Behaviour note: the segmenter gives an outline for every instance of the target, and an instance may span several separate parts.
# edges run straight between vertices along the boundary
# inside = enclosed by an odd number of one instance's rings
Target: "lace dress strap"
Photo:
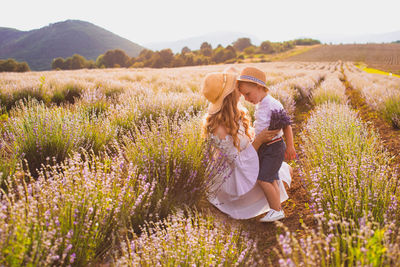
[[[239,152],[237,148],[233,145],[233,140],[232,136],[228,135],[224,137],[226,138],[221,139],[217,136],[212,134],[210,136],[211,142],[214,146],[218,148],[223,155],[230,164],[234,163],[239,154]]]

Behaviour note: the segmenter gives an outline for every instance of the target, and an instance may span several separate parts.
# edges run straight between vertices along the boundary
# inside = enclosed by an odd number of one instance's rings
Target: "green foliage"
[[[101,65],[103,65],[107,68],[120,67],[128,67],[130,59],[128,55],[123,51],[119,49],[114,49],[116,50],[110,50],[106,52],[102,58]]]
[[[240,38],[233,42],[232,44],[235,49],[239,51],[242,51],[248,47],[252,46],[250,38]]]
[[[200,48],[200,51],[203,56],[210,57],[212,54],[213,53],[211,44],[207,43],[208,42],[203,42]]]
[[[85,59],[82,55],[75,54],[71,57],[69,57],[64,60],[63,58],[59,57],[53,60],[52,64],[51,66],[53,70],[73,70],[87,68],[94,68],[97,66],[96,65],[93,61]]]
[[[7,206],[2,206],[0,221],[0,225],[3,232],[0,242],[0,262],[8,266],[87,266],[98,259],[110,248],[122,229],[128,227],[127,223],[132,222],[136,225],[143,224],[143,220],[153,212],[147,204],[147,199],[152,193],[146,178],[138,174],[134,166],[125,160],[122,155],[98,157],[93,155],[81,154],[75,154],[70,159],[58,165],[52,167],[48,165],[36,181],[29,176],[24,176],[21,170],[8,180]]]
[[[116,129],[111,129],[109,121],[100,117],[103,106],[96,106],[91,109],[83,109],[75,113],[73,111],[59,107],[48,108],[42,103],[32,100],[25,104],[21,104],[12,111],[12,119],[7,120],[4,126],[5,138],[6,142],[10,144],[10,152],[13,157],[27,160],[30,173],[36,177],[38,173],[37,170],[51,158],[56,162],[60,162],[64,160],[73,152],[82,148],[98,153],[106,147],[116,135]],[[91,111],[99,114],[89,114]]]
[[[293,41],[295,45],[313,45],[320,44],[322,43],[318,40],[309,38],[304,38],[302,39],[296,39]]]
[[[340,219],[351,219],[357,222],[367,214],[379,223],[384,223],[385,214],[392,201],[390,192],[394,192],[395,184],[391,170],[388,166],[391,157],[382,146],[378,135],[357,117],[356,113],[347,106],[333,103],[326,103],[319,106],[313,113],[301,134],[305,161],[307,162],[303,171],[306,175],[307,186],[315,202],[314,209],[328,217],[334,214]]]
[[[201,117],[190,118],[189,116],[179,119],[178,116],[171,118],[163,115],[156,121],[152,121],[148,124],[143,124],[136,127],[132,136],[125,136],[123,139],[123,144],[126,157],[132,163],[137,166],[139,172],[149,178],[151,183],[155,185],[152,197],[152,204],[159,206],[159,215],[163,217],[171,213],[172,210],[183,205],[191,206],[195,204],[203,197],[211,185],[208,180],[211,168],[206,168],[212,154],[207,153],[207,145],[202,136]],[[184,194],[181,192],[188,192]]]
[[[382,106],[381,111],[383,114],[385,119],[393,125],[393,127],[400,129],[400,94],[398,94],[387,98],[384,102]]]
[[[6,60],[1,60],[0,58],[0,72],[25,72],[30,71],[29,64],[28,66],[27,62],[18,62],[15,60],[11,58]]]
[[[164,49],[160,51],[154,51],[147,49],[143,49],[137,57],[130,58],[121,50],[109,50],[104,54],[98,56],[96,62],[85,61],[76,56],[76,63],[74,66],[81,68],[105,68],[126,67],[141,68],[145,67],[158,68],[176,67],[213,64],[226,63],[234,63],[244,58],[243,53],[249,56],[259,53],[264,54],[280,53],[291,49],[295,47],[294,41],[281,42],[273,42],[265,41],[259,47],[252,45],[249,38],[240,38],[232,44],[225,47],[221,45],[213,49],[211,44],[207,42],[202,43],[199,50],[192,51],[187,47],[182,48],[181,53],[174,54],[171,49]],[[53,60],[52,69],[73,69],[72,64],[72,59],[67,63],[68,59],[64,61],[61,57]]]
[[[122,255],[116,259],[116,266],[256,266],[258,257],[256,253],[255,242],[248,237],[240,228],[232,229],[226,225],[220,223],[212,217],[189,211],[187,215],[180,211],[176,214],[171,215],[165,220],[154,223],[148,223],[140,236],[122,243]]]

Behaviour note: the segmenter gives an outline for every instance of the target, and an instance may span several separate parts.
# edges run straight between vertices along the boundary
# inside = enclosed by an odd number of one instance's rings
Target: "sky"
[[[400,0],[382,0],[378,1],[364,0],[302,0],[263,0],[203,0],[199,1],[183,0],[143,0],[139,1],[131,0],[113,0],[109,1],[75,0],[62,1],[52,0],[1,0],[3,4],[0,18],[0,27],[7,27],[25,31],[40,28],[49,24],[70,19],[77,19],[90,22],[141,45],[156,42],[172,41],[219,31],[228,31],[248,33],[257,37],[261,40],[279,41],[290,40],[295,38],[323,34],[349,34],[382,33],[400,30]]]

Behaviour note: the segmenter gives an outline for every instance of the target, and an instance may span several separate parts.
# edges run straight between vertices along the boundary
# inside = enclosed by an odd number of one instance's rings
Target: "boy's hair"
[[[269,89],[267,87],[259,85],[259,84],[251,82],[238,80],[238,88],[240,88],[241,84],[246,84],[244,83],[250,84],[254,86],[262,88],[265,92],[269,92]]]

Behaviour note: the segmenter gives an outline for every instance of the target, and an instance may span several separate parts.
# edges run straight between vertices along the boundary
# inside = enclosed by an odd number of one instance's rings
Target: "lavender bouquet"
[[[290,117],[288,115],[284,109],[280,109],[282,110],[272,110],[271,115],[270,124],[268,129],[271,130],[282,129],[289,125],[291,125],[292,122]]]

